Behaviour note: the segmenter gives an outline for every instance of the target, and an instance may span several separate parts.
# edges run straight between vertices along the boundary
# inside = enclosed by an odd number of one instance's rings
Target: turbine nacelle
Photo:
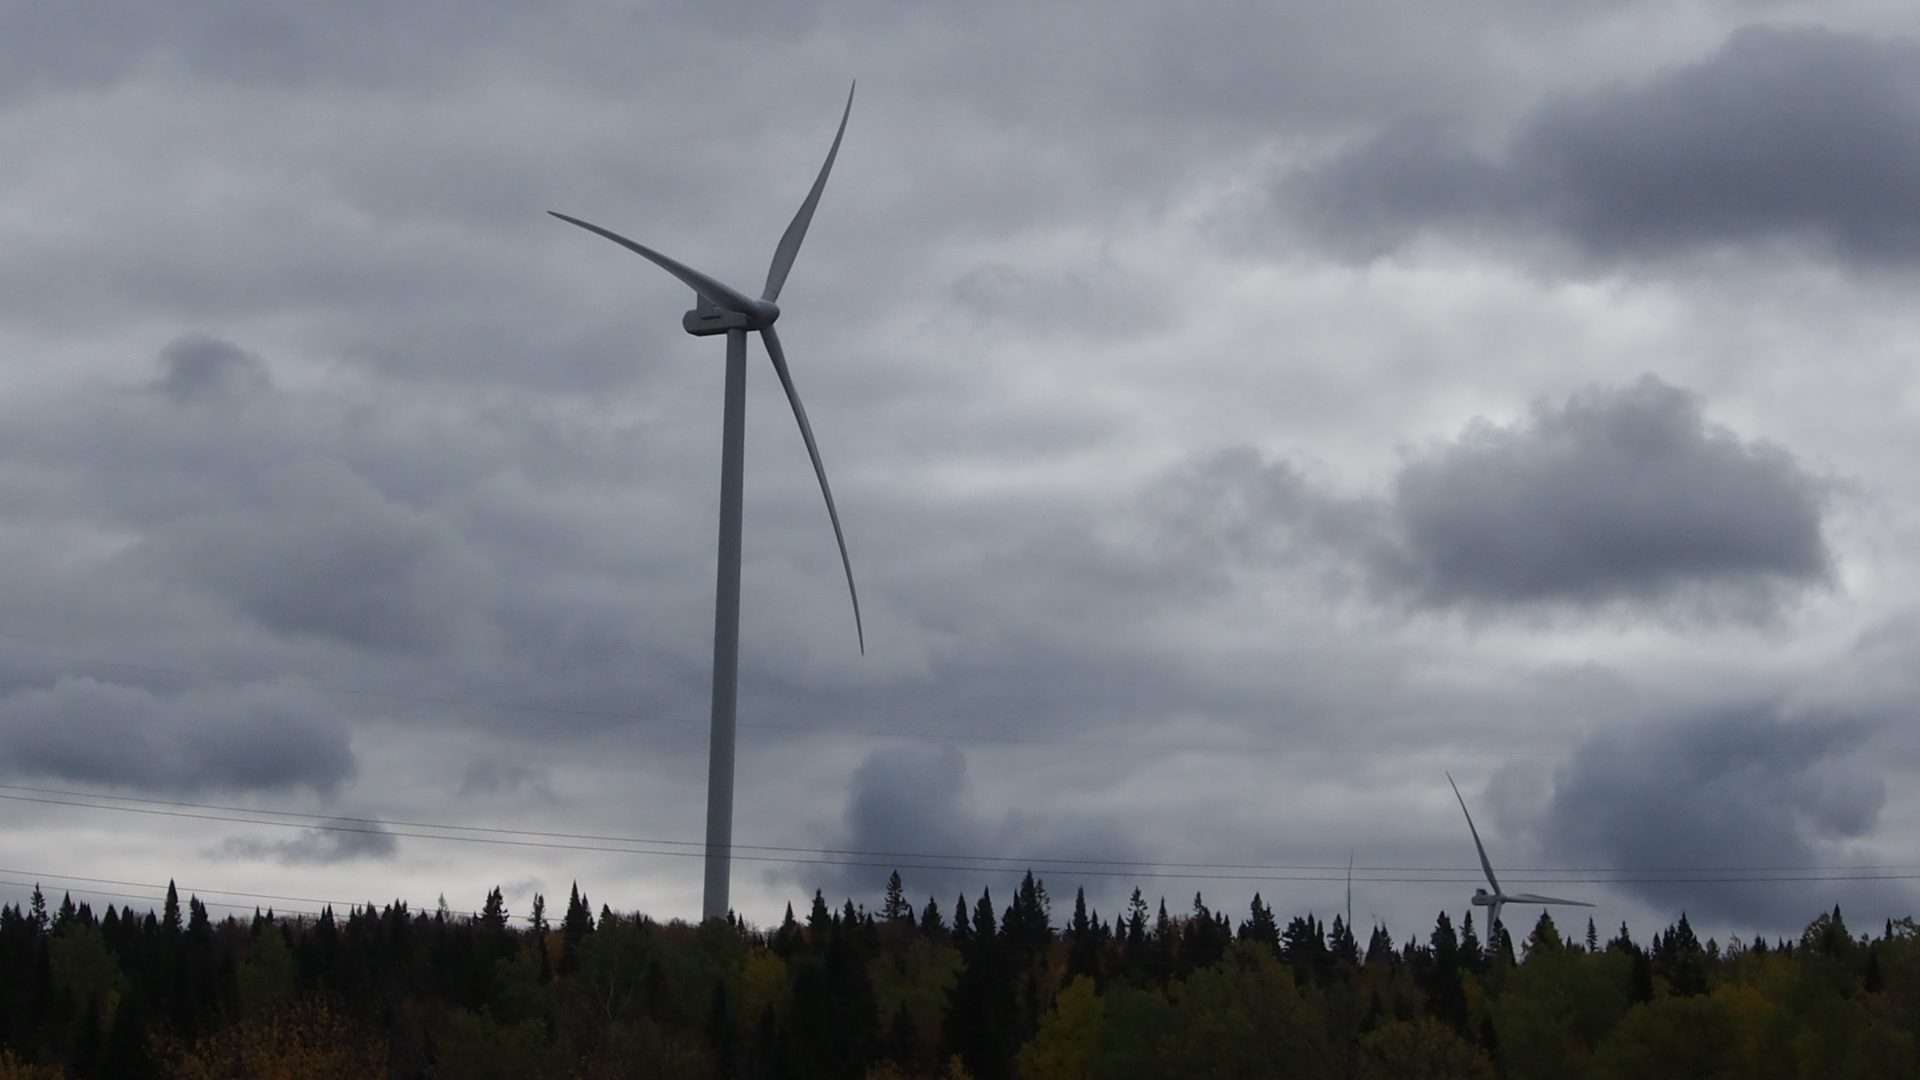
[[[753,301],[751,310],[736,310],[707,303],[704,298],[696,296],[696,307],[683,314],[683,329],[692,336],[714,336],[733,330],[760,331],[772,326],[781,313],[778,305],[768,301]]]
[[[1471,903],[1475,906],[1486,906],[1492,902],[1492,899],[1487,891],[1482,888],[1476,888]]]

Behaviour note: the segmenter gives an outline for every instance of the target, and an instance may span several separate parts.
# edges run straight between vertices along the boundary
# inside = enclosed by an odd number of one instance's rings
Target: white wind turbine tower
[[[1498,932],[1501,908],[1508,903],[1516,903],[1594,907],[1592,903],[1528,893],[1503,893],[1456,784],[1448,772],[1447,777],[1462,808],[1474,840],[1481,864],[1491,890],[1476,888],[1471,905],[1489,907],[1487,945],[1490,951],[1498,950]]]
[[[726,361],[707,816],[702,919],[723,918],[729,913],[729,878],[733,797],[738,646],[747,332],[758,331],[790,403],[825,498],[852,600],[860,651],[864,655],[864,634],[846,545],[818,449],[774,326],[781,312],[776,302],[806,233],[840,145],[853,100],[852,88],[827,156],[808,194],[777,245],[761,297],[754,299],[712,277],[612,231],[552,210],[553,216],[601,236],[655,263],[695,292],[695,307],[683,316],[683,328],[694,336],[726,335]]]

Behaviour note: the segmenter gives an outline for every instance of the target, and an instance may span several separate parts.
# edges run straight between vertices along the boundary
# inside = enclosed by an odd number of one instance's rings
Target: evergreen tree
[[[1031,951],[1045,948],[1052,941],[1052,929],[1050,923],[1050,905],[1043,883],[1036,881],[1030,870],[1024,876],[1002,920],[1001,932],[1012,947]]]
[[[829,933],[833,925],[833,917],[824,899],[823,891],[816,889],[807,923],[810,943],[816,950],[824,948]]]
[[[1544,907],[1526,941],[1526,954],[1529,958],[1540,952],[1556,952],[1562,950],[1563,944],[1556,926],[1547,910]]]
[[[794,913],[791,901],[786,906],[782,921],[770,944],[772,951],[783,959],[789,959],[799,951],[804,941],[804,935]]]
[[[182,917],[176,888],[174,883],[170,878],[163,906],[162,927],[169,937],[177,936],[182,930]]]
[[[490,932],[501,932],[505,930],[509,916],[501,889],[497,886],[488,892],[479,919],[480,927]]]
[[[43,935],[48,932],[50,924],[46,900],[39,884],[35,883],[30,897],[28,919],[34,934]],[[169,895],[173,894],[170,886]]]
[[[954,942],[962,951],[963,955],[968,952],[973,935],[964,894],[960,894],[956,901],[953,919],[952,938]]]
[[[594,920],[587,899],[581,892],[576,881],[571,888],[567,909],[563,919],[561,930],[563,951],[561,957],[560,969],[563,974],[570,974],[577,970],[580,950],[585,938],[595,931]]]
[[[934,898],[930,895],[926,904],[921,913],[919,924],[919,928],[924,935],[933,938],[938,938],[944,936],[945,930],[941,913]]]
[[[1272,909],[1265,904],[1260,894],[1256,891],[1251,902],[1249,919],[1241,925],[1239,935],[1241,939],[1264,944],[1278,953],[1280,941],[1280,931]]]
[[[1593,918],[1589,917],[1586,931],[1585,942],[1587,953],[1598,953],[1598,943],[1597,930]]]
[[[882,912],[882,918],[889,923],[912,922],[914,915],[911,905],[905,898],[902,880],[897,869],[889,875]]]
[[[1437,1019],[1452,1026],[1458,1035],[1467,1036],[1467,1003],[1461,981],[1465,951],[1446,912],[1442,911],[1437,918],[1430,940],[1432,964],[1426,989],[1429,1001],[1429,1013]]]
[[[1165,984],[1174,976],[1177,959],[1177,944],[1175,930],[1165,904],[1165,898],[1161,896],[1151,937],[1152,951],[1152,974],[1158,982]]]
[[[1329,940],[1329,952],[1334,963],[1350,968],[1358,966],[1360,961],[1360,950],[1356,939],[1350,928],[1346,926],[1341,916],[1336,914]]]
[[[1394,957],[1394,948],[1392,938],[1385,924],[1377,924],[1371,932],[1364,961],[1367,967],[1372,967],[1391,964]]]
[[[1074,911],[1067,932],[1069,947],[1067,972],[1070,978],[1074,976],[1095,977],[1098,973],[1098,956],[1099,944],[1097,928],[1088,915],[1083,888],[1076,890]]]

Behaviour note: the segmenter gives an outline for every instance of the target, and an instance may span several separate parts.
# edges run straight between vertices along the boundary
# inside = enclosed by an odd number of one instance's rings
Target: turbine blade
[[[824,163],[809,192],[779,242],[770,267],[762,299],[771,302],[777,300],[807,231],[840,146],[849,115],[855,89],[851,87],[839,126]]]
[[[1507,895],[1504,899],[1508,902],[1534,904],[1532,903],[1545,904],[1594,907],[1594,903],[1546,896],[1537,894],[1524,893]]]
[[[549,210],[549,214],[563,221],[603,237],[651,261],[684,283],[700,296],[716,306],[732,311],[744,313],[754,310],[754,302],[743,294],[706,274],[685,265],[667,256],[612,231],[556,211]]]
[[[864,634],[856,590],[847,549],[825,470],[805,411],[792,379],[777,332],[771,325],[760,331],[771,361],[790,403],[823,493],[842,561],[852,603],[861,654],[864,655]]]
[[[1494,894],[1499,895],[1501,891],[1482,843],[1456,784],[1448,772],[1447,777],[1454,791],[1469,825],[1483,869]]]

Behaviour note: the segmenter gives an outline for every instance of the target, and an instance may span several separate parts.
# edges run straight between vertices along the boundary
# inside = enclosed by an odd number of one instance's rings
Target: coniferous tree
[[[1377,924],[1371,932],[1364,960],[1367,967],[1372,967],[1391,964],[1394,958],[1394,948],[1392,938],[1385,924]]]
[[[1031,951],[1043,949],[1053,940],[1048,899],[1043,883],[1036,880],[1030,870],[1024,876],[1002,920],[1001,931],[1012,948]]]
[[[1593,918],[1589,917],[1586,931],[1585,942],[1588,953],[1598,953],[1598,941],[1597,930]]]
[[[919,928],[924,935],[936,939],[945,935],[945,928],[942,915],[934,898],[930,895],[928,900],[920,915]]]
[[[824,899],[823,891],[816,889],[807,923],[810,944],[816,950],[823,949],[827,941],[827,936],[833,925],[834,919]]]
[[[770,944],[772,951],[783,959],[789,959],[799,951],[804,940],[804,935],[794,913],[791,901],[786,906],[782,921]]]
[[[1548,911],[1544,907],[1526,941],[1526,954],[1529,958],[1540,952],[1550,953],[1560,951],[1564,946],[1556,926]]]
[[[1430,940],[1432,966],[1427,987],[1430,1014],[1453,1027],[1458,1034],[1467,1036],[1467,1005],[1461,979],[1464,968],[1464,952],[1462,941],[1457,937],[1447,913],[1442,911],[1437,918]]]
[[[562,951],[560,969],[563,974],[570,974],[577,970],[580,950],[585,938],[595,930],[591,909],[575,881],[571,887],[568,904],[561,927]]]
[[[1224,954],[1231,934],[1223,935],[1217,921],[1200,893],[1196,891],[1191,915],[1185,925],[1182,937],[1182,967],[1188,970],[1210,966],[1219,961]]]
[[[882,911],[882,918],[889,923],[910,922],[914,916],[911,905],[905,898],[902,880],[897,870],[889,875]]]
[[[1164,895],[1160,900],[1151,936],[1151,964],[1153,977],[1163,985],[1173,978],[1178,957],[1175,928],[1167,910]]]
[[[1486,953],[1489,949],[1480,940],[1475,930],[1473,912],[1469,909],[1464,916],[1459,935],[1459,958],[1463,970],[1476,971],[1483,967]],[[1489,944],[1497,944],[1497,938],[1490,929]]]
[[[1076,890],[1075,906],[1067,931],[1069,950],[1067,971],[1069,977],[1080,976],[1092,978],[1098,975],[1098,956],[1099,942],[1095,925],[1088,915],[1083,888]]]
[[[1240,939],[1265,944],[1277,952],[1279,947],[1279,927],[1271,908],[1265,904],[1260,894],[1256,891],[1251,902],[1248,920],[1242,923],[1238,935]]]

